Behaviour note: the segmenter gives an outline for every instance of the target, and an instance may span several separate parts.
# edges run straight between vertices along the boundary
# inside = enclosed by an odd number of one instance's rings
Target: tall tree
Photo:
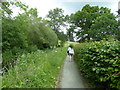
[[[56,33],[59,39],[59,40],[63,41],[63,42],[67,40],[67,37],[63,32],[61,28],[65,26],[65,17],[63,13],[65,13],[63,12],[65,11],[60,8],[56,8],[54,9],[49,11],[47,16],[46,19],[47,20],[49,24],[48,24]]]
[[[55,8],[55,9],[49,11],[49,12],[46,19],[47,19],[51,28],[56,31],[60,31],[60,27],[64,25],[64,14],[63,16],[64,11],[63,10],[59,8]]]
[[[74,41],[74,39],[73,35],[75,27],[74,26],[70,26],[67,30],[67,34],[69,39],[69,41]]]
[[[112,14],[107,13],[105,14],[100,15],[102,16],[97,17],[94,23],[95,24],[92,24],[90,31],[90,33],[89,33],[92,39],[96,41],[97,40],[102,40],[103,38],[116,37],[116,32],[118,32],[118,28],[117,25],[118,27],[116,17]]]
[[[74,41],[73,33],[74,34],[75,34],[75,30],[76,28],[74,23],[72,23],[72,22],[69,15],[66,15],[65,18],[66,22],[66,26],[67,34],[68,41]]]
[[[84,6],[81,11],[77,11],[76,13],[71,15],[71,18],[72,22],[77,26],[75,27],[79,27],[82,29],[78,31],[77,34],[81,39],[84,39],[83,42],[85,39],[90,40],[90,36],[91,37],[89,33],[90,29],[92,24],[94,24],[97,17],[100,16],[105,13],[110,13],[110,10],[109,9],[105,7],[106,8],[102,7],[100,8],[97,6],[91,6],[88,4]]]

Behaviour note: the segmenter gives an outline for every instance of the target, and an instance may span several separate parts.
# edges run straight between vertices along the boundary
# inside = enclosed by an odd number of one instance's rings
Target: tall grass
[[[13,68],[12,68],[7,72],[3,74],[3,83],[2,87],[5,88],[54,88],[56,84],[58,75],[62,64],[63,64],[64,61],[66,56],[66,52],[67,48],[65,47],[61,48],[58,48],[53,50],[49,50],[43,51],[39,50],[33,53],[25,55],[22,55],[19,59],[19,60]]]

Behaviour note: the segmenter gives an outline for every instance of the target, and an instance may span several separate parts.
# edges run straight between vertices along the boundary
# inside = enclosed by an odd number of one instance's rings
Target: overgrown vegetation
[[[0,76],[0,89],[2,89],[2,76]]]
[[[85,43],[79,44],[75,46],[75,54],[74,56],[79,68],[85,77],[86,77],[91,81],[92,81],[96,88],[97,87],[109,89],[112,88],[118,88],[119,90],[120,86],[120,70],[119,72],[120,68],[120,42],[118,41],[113,40],[105,41],[103,40],[99,42]]]
[[[3,74],[3,80],[2,87],[5,88],[54,88],[57,82],[57,78],[62,64],[65,59],[66,56],[66,52],[67,48],[65,47],[61,48],[59,48],[52,50],[44,50],[46,51],[39,50],[33,53],[28,53],[27,55],[23,54],[19,59],[19,63],[18,61],[15,66]]]
[[[38,16],[37,8],[30,8],[26,5],[22,3],[17,1],[13,2],[8,0],[2,3],[0,11],[2,18],[0,21],[2,21],[2,44],[0,41],[0,45],[2,45],[3,66],[8,72],[3,73],[3,88],[22,88],[26,87],[35,88],[50,88],[55,87],[56,79],[57,76],[62,63],[65,58],[66,54],[66,48],[53,49],[53,48],[64,46],[64,42],[66,46],[67,44],[65,42],[67,38],[71,41],[74,41],[74,36],[75,34],[79,42],[94,41],[101,41],[97,42],[85,43],[79,44],[75,46],[75,59],[80,69],[86,77],[93,81],[97,86],[95,87],[114,88],[120,88],[120,82],[119,78],[120,74],[119,68],[120,70],[120,42],[115,40],[109,41],[102,41],[99,40],[110,38],[108,37],[115,38],[120,41],[120,29],[117,27],[120,27],[120,21],[116,21],[116,16],[112,13],[109,8],[105,7],[91,6],[87,4],[83,7],[81,11],[78,11],[73,14],[64,16],[63,14],[64,10],[57,8],[49,11],[47,17],[44,19]],[[13,17],[13,12],[12,8],[16,7],[21,11],[17,16]],[[61,29],[63,27],[67,29],[67,35],[64,34]],[[7,68],[10,66],[12,66],[10,69]],[[14,62],[15,66],[12,65]],[[68,44],[73,44],[72,42]]]
[[[38,13],[36,8],[30,8],[26,5],[20,2],[14,1],[16,2],[9,1],[9,0],[7,1],[2,3],[2,7],[1,12],[3,12],[2,15],[2,44],[3,62],[3,66],[5,65],[10,66],[10,63],[12,63],[16,60],[18,56],[22,55],[24,53],[28,53],[36,51],[38,49],[40,49],[53,48],[58,46],[58,41],[59,39],[55,31],[52,30],[48,25],[47,21],[38,16]],[[15,7],[19,8],[22,12],[22,13],[20,12],[18,16],[13,17],[13,12],[12,8]],[[63,46],[62,43],[60,43],[59,46]],[[65,36],[64,38],[66,38]]]

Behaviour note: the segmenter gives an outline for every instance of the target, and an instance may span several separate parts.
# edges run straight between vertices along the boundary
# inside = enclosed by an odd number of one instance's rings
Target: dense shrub
[[[3,66],[7,64],[9,67],[8,63],[9,64],[15,60],[16,60],[18,56],[24,54],[22,53],[28,52],[28,53],[36,51],[38,49],[44,49],[56,46],[58,42],[58,38],[55,32],[49,27],[47,25],[41,17],[38,17],[37,13],[38,13],[36,8],[32,8],[28,9],[28,6],[25,5],[20,2],[16,1],[15,2],[9,1],[7,1],[2,3],[2,7],[0,11],[2,10],[3,14],[2,12],[2,44],[3,62]],[[12,7],[16,7],[21,9],[23,13],[21,13],[18,15],[14,17],[12,16],[13,10],[11,9]]]
[[[18,61],[14,67],[9,69],[8,72],[4,72],[3,74],[2,87],[5,88],[55,88],[57,82],[57,78],[62,64],[63,64],[64,61],[66,56],[66,52],[67,48],[65,47],[61,48],[59,48],[52,50],[48,49],[48,50],[41,51],[43,50],[39,50],[35,52],[30,54],[30,53],[26,55],[24,54],[20,57]]]
[[[90,79],[91,80],[93,81],[96,86],[95,87],[113,88],[120,88],[120,43],[119,41],[115,41],[114,40],[110,41],[102,41],[98,42],[88,43],[79,44],[75,46],[75,56],[74,56],[77,63],[81,71],[85,76],[86,77]]]
[[[50,48],[50,46],[56,46],[58,42],[58,38],[55,32],[49,27],[45,26],[46,25],[42,23],[38,23],[38,25],[33,25],[29,31],[28,34],[28,38],[31,44],[32,43],[34,45],[36,45],[39,49]]]

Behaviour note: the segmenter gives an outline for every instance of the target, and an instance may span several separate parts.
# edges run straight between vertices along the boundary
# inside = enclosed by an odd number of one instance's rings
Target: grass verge
[[[3,76],[2,87],[5,88],[54,88],[56,86],[57,80],[58,75],[62,64],[63,64],[64,61],[66,56],[66,52],[67,48],[65,47],[61,48],[59,48],[52,50],[47,50],[43,51],[39,50],[33,53],[25,55],[22,55],[19,59],[19,60],[14,67],[9,70],[9,71],[4,73]]]

